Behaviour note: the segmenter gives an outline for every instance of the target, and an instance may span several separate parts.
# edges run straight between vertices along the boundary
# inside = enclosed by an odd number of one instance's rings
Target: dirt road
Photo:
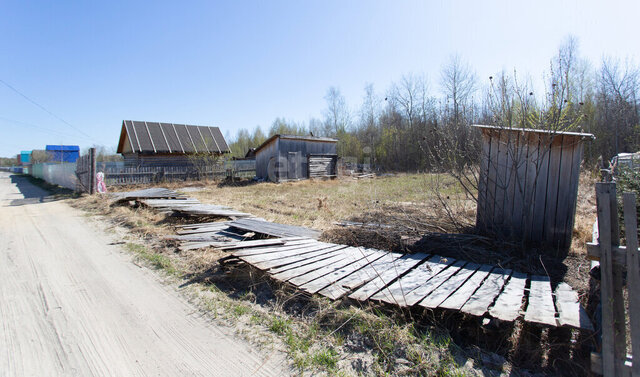
[[[281,353],[262,354],[233,335],[233,331],[208,322],[174,287],[161,283],[156,274],[133,264],[129,255],[123,252],[110,236],[90,226],[84,214],[62,202],[42,200],[47,193],[29,183],[25,178],[0,171],[0,375],[5,376],[157,376],[222,376],[287,375],[286,363]]]

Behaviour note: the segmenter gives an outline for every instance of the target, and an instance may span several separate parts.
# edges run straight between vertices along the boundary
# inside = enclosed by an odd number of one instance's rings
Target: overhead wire
[[[86,133],[77,127],[73,125],[59,116],[55,114],[46,108],[23,93],[5,81],[0,78],[0,83],[4,84],[7,87],[22,97],[26,100],[56,119],[75,130],[77,132],[83,135],[91,140],[95,142],[96,140]]]

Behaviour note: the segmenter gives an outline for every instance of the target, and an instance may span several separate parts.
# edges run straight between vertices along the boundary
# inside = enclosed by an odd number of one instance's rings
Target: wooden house
[[[230,152],[229,147],[218,127],[213,127],[179,124],[152,122],[123,120],[117,152],[123,155],[125,166],[189,166],[194,164],[194,159],[199,157],[218,156]]]
[[[570,247],[577,201],[580,167],[582,159],[584,142],[593,139],[593,135],[585,133],[507,128],[479,125],[474,125],[482,134],[482,150],[478,186],[476,227],[480,232],[517,241],[529,246],[541,246],[564,254]]]
[[[284,135],[273,135],[255,150],[256,166],[256,178],[274,182],[321,177],[335,177],[337,173],[337,157],[336,150],[337,140],[331,138],[308,136]]]

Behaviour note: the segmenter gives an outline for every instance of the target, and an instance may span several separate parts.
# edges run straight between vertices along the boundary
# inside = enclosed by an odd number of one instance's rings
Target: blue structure
[[[50,156],[50,162],[75,162],[79,157],[79,146],[69,145],[46,145],[45,151],[46,150]]]
[[[21,151],[20,153],[20,157],[19,162],[23,165],[30,164],[30,161],[31,151]]]

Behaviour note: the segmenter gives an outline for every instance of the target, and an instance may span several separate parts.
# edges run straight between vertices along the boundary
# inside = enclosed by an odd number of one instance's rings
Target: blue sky
[[[440,68],[455,53],[473,67],[481,82],[503,69],[530,75],[534,81],[540,81],[560,43],[570,34],[578,38],[581,54],[597,66],[604,55],[640,61],[637,18],[640,13],[640,1],[227,1],[14,1],[0,0],[0,79],[59,117],[54,117],[0,83],[0,156],[13,156],[21,150],[42,149],[45,144],[117,145],[122,119],[157,121],[219,126],[232,140],[239,128],[253,129],[259,124],[266,130],[277,116],[305,123],[311,117],[321,117],[325,104],[324,95],[331,85],[339,88],[352,108],[360,106],[366,83],[372,83],[380,94],[404,74],[423,74],[429,79],[432,93],[437,96]]]

